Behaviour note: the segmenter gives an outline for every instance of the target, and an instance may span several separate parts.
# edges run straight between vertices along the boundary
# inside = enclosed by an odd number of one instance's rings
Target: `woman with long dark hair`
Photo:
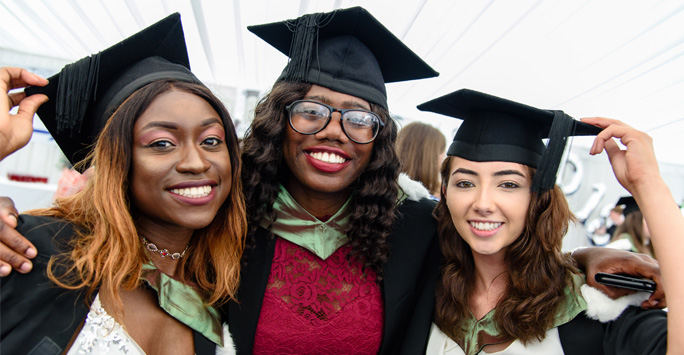
[[[614,301],[589,286],[569,255],[561,252],[562,239],[574,217],[560,188],[555,184],[558,165],[568,136],[599,134],[590,153],[608,152],[616,176],[622,185],[648,204],[650,217],[668,226],[658,230],[659,250],[670,248],[684,252],[684,245],[666,234],[684,230],[684,223],[671,194],[660,176],[648,136],[618,121],[596,118],[578,122],[559,111],[541,110],[486,94],[464,89],[423,104],[419,108],[463,119],[442,168],[442,198],[437,208],[440,244],[444,260],[441,277],[437,287],[435,322],[427,354],[525,353],[536,354],[575,354],[592,353],[621,354],[653,354],[681,348],[681,341],[677,341],[679,312],[655,310],[644,310],[637,306],[650,295],[638,294]],[[672,273],[664,274],[678,264],[672,251],[666,264],[661,262],[669,300],[682,296],[682,277]],[[664,202],[663,213],[673,219],[669,222],[657,216],[656,200]],[[627,151],[620,151],[612,137],[620,138]],[[550,136],[547,147],[541,140]]]
[[[227,311],[230,328],[239,353],[256,354],[294,353],[321,353],[393,354],[422,352],[427,334],[432,304],[430,278],[422,276],[436,269],[437,249],[431,212],[434,206],[423,187],[412,190],[398,186],[399,165],[394,146],[398,130],[388,111],[385,83],[433,76],[437,74],[363,8],[351,8],[323,14],[310,14],[294,20],[250,27],[251,31],[291,57],[290,62],[271,90],[257,105],[254,120],[244,140],[243,153],[243,185],[250,227],[238,303],[232,303]],[[423,317],[415,323],[419,328],[411,332],[413,317]]]

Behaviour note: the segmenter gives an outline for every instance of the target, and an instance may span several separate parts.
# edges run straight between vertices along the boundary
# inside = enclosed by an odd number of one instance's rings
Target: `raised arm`
[[[660,175],[651,137],[619,121],[596,117],[584,119],[582,121],[605,128],[595,139],[590,154],[598,154],[605,150],[609,156],[616,178],[634,197],[649,227],[651,238],[661,269],[663,285],[668,298],[668,353],[684,353],[684,338],[680,336],[684,331],[684,274],[678,271],[681,266],[681,259],[684,254],[684,218],[668,187]],[[613,138],[618,139],[627,148],[623,151]]]
[[[33,131],[33,118],[38,107],[49,99],[44,95],[34,95],[26,97],[23,91],[19,91],[10,93],[11,90],[18,89],[31,85],[38,86],[45,86],[49,81],[21,68],[11,67],[0,67],[0,95],[4,96],[0,98],[0,160],[24,146],[28,143]],[[28,259],[36,256],[36,249],[13,229],[17,226],[17,212],[12,201],[7,198],[0,198],[0,276],[6,276],[14,268],[24,273],[30,271],[32,266]],[[17,113],[11,115],[10,111],[18,105]],[[19,253],[14,251],[19,249]]]
[[[29,85],[43,86],[47,84],[47,79],[42,78],[22,68],[10,67],[0,67],[0,95],[5,96],[0,99],[0,160],[19,149],[27,144],[32,134],[33,130],[32,120],[36,111],[41,104],[47,101],[47,96],[43,95],[34,95],[26,97],[23,91],[10,93],[11,90],[25,87]],[[10,110],[15,106],[19,106],[16,114],[10,114]]]

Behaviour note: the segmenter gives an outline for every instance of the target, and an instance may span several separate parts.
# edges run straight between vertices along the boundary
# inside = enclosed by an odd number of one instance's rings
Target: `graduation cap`
[[[419,105],[418,109],[458,118],[463,120],[446,155],[461,157],[468,160],[480,162],[497,161],[520,163],[537,169],[532,186],[532,191],[550,190],[555,184],[557,171],[569,136],[588,135],[597,135],[601,128],[578,121],[560,111],[544,110],[469,89],[462,89]],[[549,137],[548,146],[542,141]]]
[[[616,206],[624,206],[623,213],[624,216],[626,216],[633,212],[640,211],[639,207],[635,200],[633,196],[625,196],[623,197],[622,197],[617,201]]]
[[[290,60],[278,80],[292,82],[306,82],[358,97],[387,108],[387,99],[385,83],[434,77],[440,75],[395,36],[366,10],[361,6],[324,13],[307,14],[295,19],[266,24],[249,26],[248,29],[281,52],[289,56]]]
[[[81,59],[64,67],[60,72],[49,78],[49,84],[44,87],[31,87],[26,89],[26,94],[30,95],[38,93],[47,95],[50,99],[37,110],[38,115],[69,161],[74,164],[84,159],[89,152],[108,119],[123,101],[140,88],[152,82],[163,79],[174,79],[196,83],[201,83],[191,72],[180,15],[175,13],[101,52]]]

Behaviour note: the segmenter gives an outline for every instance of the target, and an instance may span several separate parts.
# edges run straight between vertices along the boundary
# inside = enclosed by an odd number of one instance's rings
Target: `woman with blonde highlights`
[[[240,177],[241,171],[237,136],[229,114],[219,99],[190,72],[179,14],[174,14],[103,52],[68,65],[43,88],[29,88],[27,96],[39,91],[52,98],[37,111],[64,153],[79,170],[92,169],[85,188],[74,195],[56,200],[53,208],[30,211],[19,216],[17,229],[39,250],[34,271],[26,274],[15,273],[2,280],[2,353],[131,354],[213,354],[232,342],[224,329],[219,307],[231,300],[236,301],[247,222]]]
[[[150,259],[137,238],[131,239],[130,235],[137,235],[136,216],[141,213],[133,203],[131,207],[129,168],[133,163],[133,126],[137,118],[134,113],[144,111],[156,97],[171,91],[184,92],[200,97],[214,107],[224,122],[230,122],[230,116],[221,103],[207,88],[196,84],[168,80],[155,82],[136,92],[114,113],[103,130],[95,146],[90,163],[95,169],[84,190],[64,199],[57,200],[54,208],[30,211],[32,215],[65,218],[75,225],[87,227],[87,231],[77,231],[78,237],[71,241],[74,248],[67,258],[74,262],[62,275],[52,272],[67,263],[51,258],[48,271],[50,279],[62,287],[76,289],[86,287],[90,293],[98,289],[110,299],[116,300],[116,309],[120,309],[120,289],[129,290],[139,286],[142,266]],[[205,296],[208,305],[220,305],[234,298],[239,279],[239,262],[244,246],[243,236],[246,231],[246,218],[241,188],[239,154],[236,138],[230,127],[226,127],[232,174],[228,179],[231,183],[227,198],[211,223],[197,230],[187,246],[186,254],[202,255],[202,258],[181,258],[177,267],[178,279],[196,284]],[[78,275],[74,280],[62,279],[72,273]]]

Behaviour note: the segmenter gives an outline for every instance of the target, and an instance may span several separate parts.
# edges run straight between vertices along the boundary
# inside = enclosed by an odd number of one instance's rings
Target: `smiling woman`
[[[67,157],[81,170],[89,165],[93,172],[84,190],[72,196],[57,200],[54,208],[32,211],[19,217],[18,231],[26,236],[39,251],[34,270],[27,274],[14,274],[2,280],[2,353],[128,353],[212,354],[227,341],[217,307],[235,297],[246,228],[246,217],[239,176],[240,172],[237,138],[230,116],[220,101],[190,72],[180,19],[176,14],[102,52],[65,67],[45,88],[30,88],[29,95],[35,92],[45,93],[51,100],[37,111]]]
[[[580,354],[593,353],[636,354],[659,354],[679,347],[668,334],[681,334],[681,327],[668,327],[668,317],[682,317],[678,311],[645,310],[635,307],[650,295],[634,295],[615,302],[588,285],[569,255],[561,253],[562,240],[573,217],[561,189],[555,183],[557,170],[568,136],[598,134],[597,142],[605,142],[616,175],[625,188],[636,191],[646,184],[652,192],[639,196],[649,202],[673,200],[660,177],[647,136],[618,121],[597,119],[590,121],[606,130],[573,119],[562,112],[542,110],[479,92],[463,89],[423,104],[419,108],[463,119],[442,166],[442,197],[435,212],[438,218],[440,246],[445,260],[437,290],[435,321],[426,353],[433,355],[493,353],[502,354]],[[681,243],[666,243],[667,232],[654,237],[662,248],[671,247],[682,251]],[[613,137],[622,138],[630,158],[620,159]],[[674,230],[682,230],[682,219],[659,220]],[[668,283],[681,284],[683,277],[670,274]],[[666,290],[669,297],[680,297],[681,291],[675,288]],[[662,207],[666,214],[672,215],[676,205]],[[665,268],[673,268],[677,262],[672,258],[669,264],[660,263]],[[541,141],[549,137],[548,147]],[[601,151],[593,148],[593,155]]]
[[[328,13],[308,14],[297,19],[249,27],[257,35],[290,57],[289,63],[272,89],[256,107],[254,120],[245,139],[242,156],[244,189],[248,207],[249,229],[248,242],[254,246],[247,249],[238,298],[240,302],[231,302],[226,312],[238,354],[310,354],[333,353],[376,354],[416,354],[424,351],[433,305],[430,283],[437,271],[435,229],[431,213],[434,205],[425,189],[402,190],[397,182],[399,162],[394,147],[397,129],[388,111],[385,83],[429,77],[438,74],[365,10],[357,7]]]
[[[173,88],[159,95],[140,116],[134,125],[133,156],[130,174],[132,202],[137,208],[149,211],[145,222],[138,221],[139,232],[144,235],[165,229],[163,225],[182,226],[191,229],[198,229],[207,225],[214,219],[215,213],[226,199],[231,187],[231,171],[230,156],[225,143],[225,129],[220,117],[207,101],[193,94]],[[188,175],[197,177],[189,179]]]
[[[451,165],[450,183],[446,185],[444,194],[447,198],[446,204],[451,215],[451,218],[458,231],[465,231],[461,236],[471,248],[473,253],[489,258],[505,253],[506,248],[523,232],[526,212],[530,202],[531,196],[529,192],[532,181],[529,168],[521,164],[502,162],[475,163],[458,157],[453,157]]]

